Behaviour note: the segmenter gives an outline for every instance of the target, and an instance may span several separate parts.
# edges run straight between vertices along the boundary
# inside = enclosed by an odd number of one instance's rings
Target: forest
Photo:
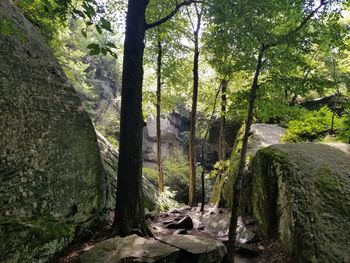
[[[278,263],[349,263],[350,257],[350,2],[345,0],[24,0],[0,0],[0,262],[50,262],[115,263],[119,262]]]

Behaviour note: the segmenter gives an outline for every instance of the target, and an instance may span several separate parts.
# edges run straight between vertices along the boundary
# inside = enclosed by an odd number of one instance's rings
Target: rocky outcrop
[[[163,159],[168,157],[174,154],[185,154],[187,151],[186,146],[186,142],[183,135],[183,132],[189,131],[189,121],[185,118],[176,113],[171,113],[164,117],[164,115],[161,119],[161,140],[162,142],[161,147],[162,155]],[[144,129],[143,152],[144,165],[148,167],[155,167],[157,160],[157,142],[156,119],[153,117],[149,117],[147,120],[147,124]]]
[[[180,250],[174,247],[158,242],[153,239],[146,239],[136,235],[132,235],[124,238],[118,237],[98,243],[93,249],[83,254],[80,258],[80,262],[85,263],[98,263],[102,262],[107,263],[117,263],[140,262],[169,263],[179,262],[178,260],[180,256]]]
[[[208,152],[209,155],[208,158],[211,163],[215,163],[218,159],[219,146],[220,128],[220,119],[213,121],[209,131],[208,142],[212,147],[212,151]],[[234,145],[235,139],[241,126],[241,123],[237,121],[233,120],[226,120],[225,131],[225,140],[226,156],[229,156],[231,152]],[[199,151],[200,152],[201,148]]]
[[[80,90],[77,90],[78,94],[82,101],[85,109],[89,114],[97,130],[106,138],[116,146],[118,145],[119,135],[120,95],[121,90],[120,77],[120,70],[116,65],[117,63],[115,59],[111,59],[107,56],[95,56],[91,57],[86,55],[83,62],[89,67],[86,70],[87,77],[83,78],[91,88],[92,89],[84,92]]]
[[[306,100],[300,103],[301,106],[309,110],[320,110],[322,107],[327,106],[328,108],[333,110],[335,105],[336,107],[336,111],[338,115],[349,114],[348,110],[347,112],[346,110],[347,106],[350,102],[350,97],[340,94],[338,97],[338,94],[332,94],[332,95],[325,97],[315,99],[311,100]]]
[[[41,35],[20,13],[10,0],[0,0],[0,22],[6,21],[9,31],[0,30],[0,188],[0,262],[43,262],[52,254],[66,245],[73,236],[77,227],[92,221],[106,205],[106,183],[94,129],[89,117],[82,107],[79,98],[60,67]]]
[[[233,190],[232,186],[237,174],[240,156],[240,152],[242,145],[242,141],[244,133],[244,127],[242,127],[237,134],[236,140],[232,150],[230,159],[228,163],[220,165],[222,166],[221,172],[220,170],[217,176],[211,193],[210,202],[220,207],[231,207]],[[284,134],[285,130],[279,126],[275,124],[253,124],[251,128],[251,132],[248,145],[247,155],[247,161],[260,149],[266,147],[270,145],[279,143],[281,142],[281,138]]]
[[[212,239],[203,237],[187,235],[173,235],[165,237],[161,237],[158,241],[154,239],[147,239],[139,237],[135,235],[132,235],[124,238],[118,237],[101,242],[89,251],[83,254],[80,258],[82,263],[95,263],[99,262],[110,263],[135,262],[172,263],[217,263],[221,262],[226,254],[226,248],[222,242]]]
[[[106,178],[107,192],[106,190],[107,201],[106,208],[110,209],[114,209],[115,205],[117,185],[118,161],[118,152],[111,143],[106,140],[99,132],[96,132],[103,165],[106,174]],[[169,198],[159,191],[159,189],[152,184],[147,178],[143,177],[143,188],[145,207],[147,209],[150,211],[157,210],[162,206],[168,207],[167,206],[171,207],[170,203],[172,202]]]
[[[280,239],[285,251],[291,255],[293,262],[301,262],[306,263],[321,262],[344,263],[350,261],[350,220],[350,144],[311,144],[275,145],[258,151],[251,163],[252,191],[251,200],[251,207],[254,218],[261,232],[265,236],[272,237],[276,236]]]
[[[173,112],[161,117],[162,158],[165,159],[175,154],[179,154],[188,155],[188,135],[190,131],[190,122],[188,118],[176,112]],[[144,164],[148,167],[155,167],[157,160],[157,146],[156,119],[152,116],[147,119],[147,124],[144,130],[143,152]],[[211,124],[207,140],[204,151],[206,163],[204,164],[206,169],[210,170],[213,164],[218,161],[220,120],[216,120]],[[236,121],[227,121],[225,130],[226,150],[227,154],[231,153],[234,142],[234,139],[240,127],[240,123]],[[196,158],[198,161],[202,161],[201,154],[203,141],[197,138],[196,145]]]

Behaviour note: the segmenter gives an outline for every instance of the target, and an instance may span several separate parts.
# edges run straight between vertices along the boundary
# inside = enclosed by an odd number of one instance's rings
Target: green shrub
[[[290,121],[288,127],[287,131],[285,135],[282,139],[283,141],[292,143],[306,141],[320,141],[324,139],[328,134],[329,136],[331,129],[332,111],[326,106],[317,111],[306,111],[301,114],[297,120]],[[342,117],[336,115],[334,119],[334,136],[335,140],[346,141],[346,137],[349,136],[349,123],[347,114]]]
[[[274,123],[278,124],[283,127],[288,126],[288,123],[292,120],[298,119],[299,116],[307,113],[307,110],[297,105],[291,106],[283,101],[271,99],[270,100],[258,101],[257,106],[256,119],[257,117],[258,122],[267,123]]]
[[[169,187],[170,191],[174,192],[175,196],[175,200],[182,203],[186,203],[188,201],[189,183],[189,162],[186,155],[180,152],[174,152],[167,158],[163,162],[163,166],[164,184]],[[144,176],[151,181],[154,185],[158,186],[158,174],[157,170],[152,168],[144,167],[143,172]],[[200,185],[200,179],[201,169],[199,166],[197,169],[197,193],[199,193]],[[199,194],[196,196],[200,197]]]
[[[171,191],[169,187],[165,186],[163,192],[160,192],[160,193],[156,201],[158,211],[168,211],[174,208],[178,207],[178,203],[175,200],[176,191]]]

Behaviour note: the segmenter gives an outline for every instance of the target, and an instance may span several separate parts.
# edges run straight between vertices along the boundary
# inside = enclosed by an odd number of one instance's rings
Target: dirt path
[[[198,208],[185,207],[167,212],[159,213],[150,213],[146,214],[147,220],[155,238],[174,234],[186,234],[209,237],[219,240],[227,245],[230,214],[227,209],[219,209],[209,206],[205,206],[205,213],[201,213]],[[238,234],[240,240],[237,251],[236,263],[289,263],[288,259],[281,250],[279,244],[273,240],[262,240],[256,233],[254,223],[248,219],[245,228],[240,219],[239,223]],[[108,226],[101,231],[94,233],[87,231],[78,238],[64,251],[57,255],[51,262],[64,263],[80,263],[79,255],[84,252],[90,249],[97,243],[108,238]],[[177,227],[177,224],[180,224],[181,228]]]

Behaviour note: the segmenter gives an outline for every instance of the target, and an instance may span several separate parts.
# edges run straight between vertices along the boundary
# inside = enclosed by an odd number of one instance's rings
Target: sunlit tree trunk
[[[161,191],[165,190],[164,189],[164,180],[162,168],[161,149],[161,90],[162,82],[161,84],[162,78],[161,74],[162,64],[162,45],[159,35],[157,45],[158,49],[157,64],[157,101],[156,105],[157,111],[156,122],[157,128],[156,126],[157,134],[157,155],[158,177],[158,186]],[[158,35],[159,33],[159,28],[158,30]]]
[[[226,158],[226,141],[225,137],[226,119],[226,114],[227,94],[227,89],[228,81],[226,80],[222,80],[221,95],[221,104],[220,121],[219,140],[219,159],[221,160],[225,160]]]
[[[189,191],[189,206],[196,206],[196,175],[195,142],[196,128],[197,106],[198,96],[199,78],[198,74],[199,62],[199,34],[201,26],[201,11],[198,10],[196,6],[197,14],[197,26],[194,32],[194,49],[193,72],[193,92],[192,99],[191,122],[190,128],[189,151],[190,174]]]
[[[233,187],[233,195],[231,215],[230,225],[229,232],[228,257],[228,263],[234,263],[234,256],[236,237],[236,232],[238,216],[239,199],[241,192],[243,178],[243,174],[246,161],[246,157],[248,142],[249,135],[251,127],[253,122],[254,112],[254,108],[258,87],[259,76],[262,68],[262,63],[264,54],[267,48],[263,45],[260,49],[259,52],[257,64],[254,77],[252,86],[250,91],[249,106],[248,114],[246,123],[244,136],[243,139],[239,165],[237,177]]]

